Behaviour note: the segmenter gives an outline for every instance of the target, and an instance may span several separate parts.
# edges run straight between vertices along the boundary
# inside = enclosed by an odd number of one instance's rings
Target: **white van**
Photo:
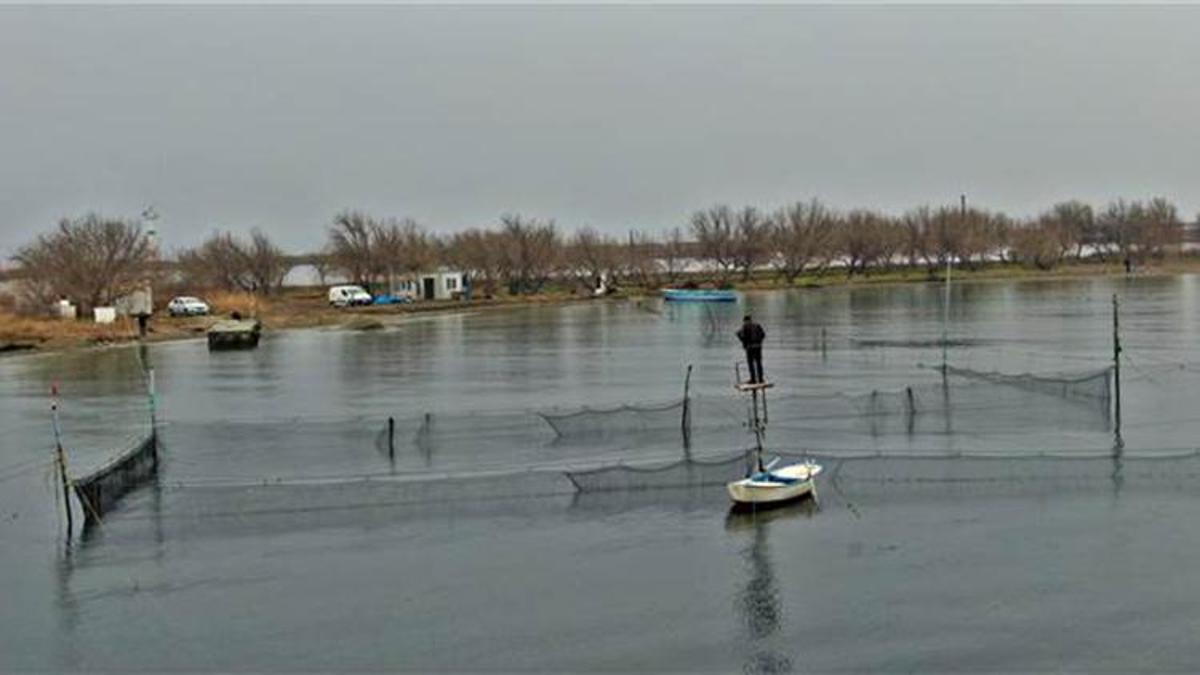
[[[328,298],[330,304],[335,307],[344,307],[358,305],[370,305],[372,302],[372,296],[365,291],[362,287],[355,285],[338,285],[330,288]]]

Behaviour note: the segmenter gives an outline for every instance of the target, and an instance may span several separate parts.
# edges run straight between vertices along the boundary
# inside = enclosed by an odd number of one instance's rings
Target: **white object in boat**
[[[814,489],[814,478],[822,472],[822,466],[807,461],[777,469],[769,468],[764,471],[756,472],[745,478],[727,484],[727,491],[734,502],[740,504],[767,504],[783,502],[809,495]]]

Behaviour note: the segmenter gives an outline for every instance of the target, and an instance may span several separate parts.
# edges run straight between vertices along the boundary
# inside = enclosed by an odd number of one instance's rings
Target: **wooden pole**
[[[1120,355],[1122,351],[1119,334],[1119,302],[1117,294],[1113,294],[1112,298],[1113,348],[1114,395],[1114,408],[1115,430],[1119,437],[1121,430],[1121,391],[1120,368]]]

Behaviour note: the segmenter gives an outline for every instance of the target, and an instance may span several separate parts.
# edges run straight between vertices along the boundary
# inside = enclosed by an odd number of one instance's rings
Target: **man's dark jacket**
[[[755,322],[744,323],[741,329],[737,331],[736,335],[741,342],[745,350],[761,348],[766,334],[762,326]]]

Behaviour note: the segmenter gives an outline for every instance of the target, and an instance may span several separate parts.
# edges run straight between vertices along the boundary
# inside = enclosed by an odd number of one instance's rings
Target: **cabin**
[[[455,300],[467,295],[468,283],[465,274],[459,271],[446,268],[441,268],[436,271],[415,274],[405,278],[396,280],[392,285],[391,295],[401,297],[405,297],[411,300]]]

